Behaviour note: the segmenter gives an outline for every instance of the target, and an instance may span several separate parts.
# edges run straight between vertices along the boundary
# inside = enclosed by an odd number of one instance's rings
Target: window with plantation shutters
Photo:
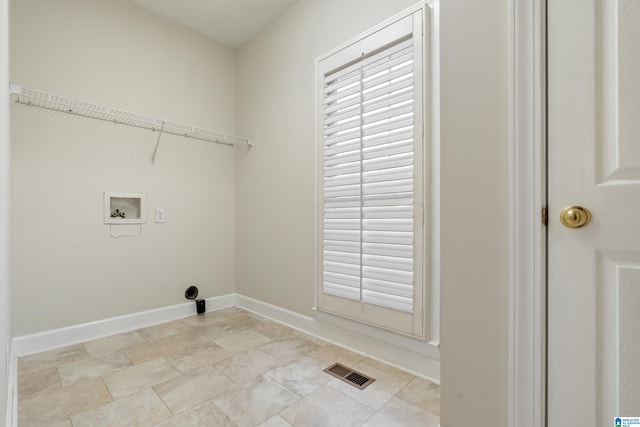
[[[319,309],[413,335],[423,335],[423,246],[423,103],[423,68],[422,15],[421,10],[388,26],[319,62],[319,207],[319,267],[320,273],[318,291]]]

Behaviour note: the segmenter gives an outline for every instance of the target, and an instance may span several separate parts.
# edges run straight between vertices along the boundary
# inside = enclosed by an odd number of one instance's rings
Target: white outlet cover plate
[[[158,223],[164,223],[165,221],[165,209],[163,208],[156,208],[155,211],[155,222]]]

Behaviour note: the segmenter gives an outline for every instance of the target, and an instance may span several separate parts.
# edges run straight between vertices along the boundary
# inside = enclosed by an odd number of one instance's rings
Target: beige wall
[[[237,175],[237,291],[242,294],[310,316],[314,301],[315,223],[316,195],[315,167],[316,163],[315,134],[315,58],[415,3],[414,0],[393,1],[349,0],[303,0],[297,3],[275,22],[240,49],[238,55],[238,132],[251,136],[257,144],[249,154],[238,152]]]
[[[16,336],[184,302],[184,291],[189,284],[197,284],[203,297],[211,297],[235,291],[235,149],[229,147],[169,136],[162,136],[155,166],[150,163],[157,133],[18,105],[12,105],[12,184],[11,188],[12,278],[12,333]],[[235,133],[235,52],[125,0],[15,0],[11,2],[11,80],[20,85],[200,127]],[[104,191],[141,192],[147,195],[147,221],[140,237],[113,239],[103,221],[103,195]],[[166,208],[166,224],[153,222],[154,207]]]
[[[441,73],[442,213],[441,341],[442,427],[490,426],[508,426],[508,391],[509,235],[509,79],[509,0],[490,0],[479,2],[464,0],[442,0],[441,5]]]

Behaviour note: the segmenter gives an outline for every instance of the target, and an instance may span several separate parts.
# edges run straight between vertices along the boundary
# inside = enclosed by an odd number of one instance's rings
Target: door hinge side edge
[[[541,217],[542,223],[545,227],[546,226],[548,225],[548,216],[547,207],[543,207],[541,211]]]

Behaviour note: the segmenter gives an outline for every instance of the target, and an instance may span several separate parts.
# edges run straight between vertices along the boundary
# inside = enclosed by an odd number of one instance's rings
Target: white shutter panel
[[[362,104],[361,100],[362,84],[362,74],[360,69],[351,69],[325,79],[324,104],[324,150],[323,173],[324,181],[323,286],[324,292],[328,294],[359,301],[361,294],[361,269],[360,265],[361,239],[361,150]]]
[[[413,312],[414,262],[414,217],[414,173],[413,169],[414,147],[413,53],[412,38],[393,47],[392,51],[382,52],[379,58],[363,67],[363,204],[362,241],[363,245],[362,262],[362,298],[363,302],[408,312]]]
[[[407,36],[364,59],[326,76],[324,84],[323,123],[324,127],[323,146],[323,293],[406,312],[413,312],[414,276],[414,99],[413,39]]]

